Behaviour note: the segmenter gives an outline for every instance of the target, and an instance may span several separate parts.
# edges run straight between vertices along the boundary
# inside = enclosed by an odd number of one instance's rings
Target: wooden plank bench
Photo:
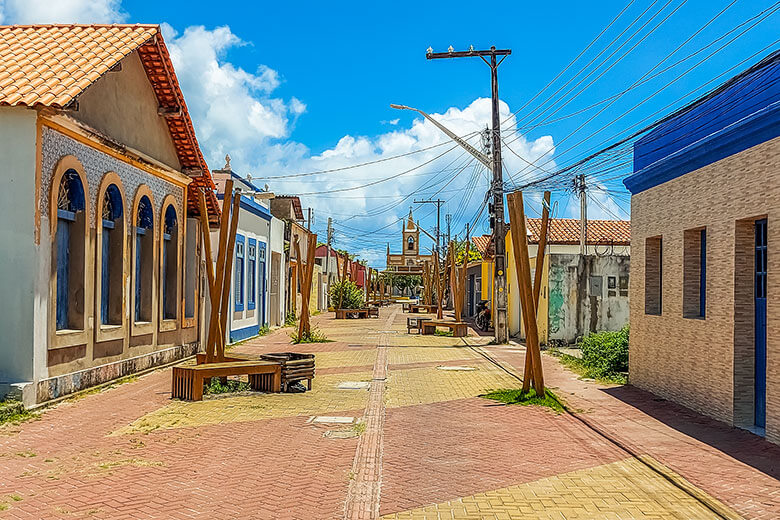
[[[199,401],[203,400],[203,393],[204,379],[215,377],[223,377],[241,375],[249,375],[249,383],[253,390],[281,392],[281,379],[282,371],[279,362],[250,360],[252,361],[229,361],[218,363],[212,363],[189,366],[173,366],[172,387],[172,398],[177,398],[185,400]]]
[[[315,373],[315,355],[289,352],[284,352],[280,353],[271,353],[261,355],[261,359],[278,363],[281,365],[281,384],[283,389],[287,392],[289,385],[296,382],[306,380],[308,390],[312,389],[312,383]]]
[[[418,335],[422,330],[422,326],[421,324],[425,321],[430,321],[432,318],[422,317],[407,317],[407,333],[411,334],[411,332],[413,329],[417,331]]]
[[[361,318],[369,318],[369,308],[363,309],[335,309],[335,319],[346,319],[350,317]]]
[[[468,326],[466,322],[461,322],[438,320],[427,320],[421,323],[421,334],[426,335],[430,335],[434,334],[437,327],[449,328],[453,333],[453,337],[463,337],[467,336],[467,332]]]

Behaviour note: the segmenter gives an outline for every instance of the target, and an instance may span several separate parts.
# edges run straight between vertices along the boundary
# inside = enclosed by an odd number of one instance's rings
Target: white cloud
[[[42,23],[113,23],[122,22],[127,19],[127,13],[122,12],[120,0],[5,0],[0,3],[0,22],[5,23],[23,24]]]
[[[253,74],[225,60],[225,54],[231,49],[245,43],[226,26],[209,30],[202,26],[190,26],[180,35],[170,25],[162,24],[163,33],[190,112],[196,125],[198,137],[209,164],[220,165],[225,154],[229,152],[236,165],[250,165],[267,150],[270,157],[279,157],[283,151],[298,154],[298,145],[287,145],[280,141],[287,138],[296,119],[306,111],[306,104],[294,97],[288,101],[271,96],[281,83],[279,72],[261,64]]]

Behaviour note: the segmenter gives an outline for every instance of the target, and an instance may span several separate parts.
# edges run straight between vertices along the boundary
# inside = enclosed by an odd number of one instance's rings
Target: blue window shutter
[[[65,329],[69,328],[68,317],[68,305],[70,258],[69,252],[70,238],[70,221],[62,218],[58,218],[56,236],[57,258],[56,319],[56,330]]]
[[[102,254],[101,277],[101,324],[108,324],[109,318],[108,312],[110,284],[109,280],[110,258],[110,238],[111,230],[104,226],[102,233]]]
[[[702,318],[706,316],[706,229],[702,229],[700,237],[700,305],[699,314]]]
[[[141,321],[141,298],[142,284],[141,280],[142,238],[142,233],[136,233],[135,241],[136,239],[135,249],[136,253],[135,284],[135,307],[134,311],[135,315],[135,321]]]
[[[235,306],[236,311],[244,311],[244,251],[245,237],[242,235],[236,235],[236,249],[234,294]]]

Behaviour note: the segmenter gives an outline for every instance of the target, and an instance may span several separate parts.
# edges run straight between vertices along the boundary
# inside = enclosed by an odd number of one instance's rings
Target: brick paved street
[[[525,353],[521,347],[487,345],[488,338],[471,336],[465,341],[448,337],[407,335],[400,307],[383,308],[379,320],[333,320],[330,313],[312,319],[333,342],[290,346],[287,328],[237,346],[236,351],[255,353],[293,350],[316,353],[317,376],[311,393],[278,395],[247,393],[213,397],[197,402],[170,401],[170,368],[161,369],[111,389],[64,402],[48,409],[35,421],[0,427],[0,518],[62,518],[335,519],[340,518],[469,519],[641,519],[780,518],[780,448],[629,387],[607,387],[579,380],[545,355],[546,380],[575,412],[557,414],[545,408],[503,405],[477,397],[491,389],[516,388]],[[311,421],[322,416],[356,422]]]

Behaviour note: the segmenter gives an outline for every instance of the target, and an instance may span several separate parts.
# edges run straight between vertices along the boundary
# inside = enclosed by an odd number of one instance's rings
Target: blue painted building
[[[775,52],[698,100],[669,116],[634,144],[634,173],[623,182],[632,194],[632,229],[630,381],[635,385],[736,426],[744,428],[780,443],[780,277],[780,255],[777,251],[780,240],[780,52]]]

